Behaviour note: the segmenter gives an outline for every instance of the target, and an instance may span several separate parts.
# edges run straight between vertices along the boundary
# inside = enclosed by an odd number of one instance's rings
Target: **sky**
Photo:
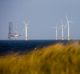
[[[55,36],[55,28],[57,24],[58,26],[58,39],[61,39],[61,22],[63,23],[65,28],[64,29],[64,38],[67,39],[67,27],[66,16],[67,16],[70,22],[70,39],[80,39],[80,7],[79,9],[80,5],[80,0],[0,0],[0,40],[7,40],[8,38],[8,32],[9,22],[12,22],[14,26],[14,31],[16,31],[15,28],[17,25],[17,30],[21,35],[18,39],[22,40],[25,39],[25,35],[24,37],[25,32],[24,27],[25,27],[24,23],[27,23],[28,20],[28,36],[30,40],[39,39],[53,39],[57,38]]]

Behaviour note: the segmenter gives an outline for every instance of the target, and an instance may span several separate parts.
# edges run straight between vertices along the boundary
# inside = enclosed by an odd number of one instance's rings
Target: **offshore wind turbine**
[[[25,23],[25,40],[28,40],[28,23]]]
[[[70,40],[70,20],[69,22],[67,15],[66,17],[68,29],[68,40]]]
[[[55,40],[58,40],[58,29],[57,25],[54,27],[53,28],[55,31]]]
[[[64,40],[64,26],[62,22],[61,21],[61,25],[62,35],[62,40]]]
[[[56,40],[58,40],[58,28],[56,24]]]

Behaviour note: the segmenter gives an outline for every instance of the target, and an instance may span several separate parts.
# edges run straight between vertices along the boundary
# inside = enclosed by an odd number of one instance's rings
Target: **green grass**
[[[4,56],[1,56],[0,59],[0,74],[80,74],[80,44],[77,42],[73,42],[75,43],[71,43],[66,45],[61,44],[57,44],[46,47],[31,51],[31,52],[20,55],[18,54],[12,54]]]

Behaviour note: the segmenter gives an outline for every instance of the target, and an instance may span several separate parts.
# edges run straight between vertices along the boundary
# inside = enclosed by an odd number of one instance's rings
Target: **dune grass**
[[[23,55],[16,54],[12,54],[4,56],[0,56],[0,74],[80,74],[80,44],[77,42],[73,42],[75,43],[65,44],[67,45],[60,44],[62,43],[57,44],[42,48],[39,49],[39,48],[28,53],[22,54]]]

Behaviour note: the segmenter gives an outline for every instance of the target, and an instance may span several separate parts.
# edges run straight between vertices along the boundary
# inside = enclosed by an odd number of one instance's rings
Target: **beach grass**
[[[70,43],[65,45],[61,43],[56,44],[48,46],[48,47],[39,48],[35,50],[31,51],[27,53],[21,54],[15,53],[17,54],[10,54],[9,56],[9,54],[5,56],[0,56],[0,74],[80,74],[80,43],[78,42],[73,42],[75,43]]]

